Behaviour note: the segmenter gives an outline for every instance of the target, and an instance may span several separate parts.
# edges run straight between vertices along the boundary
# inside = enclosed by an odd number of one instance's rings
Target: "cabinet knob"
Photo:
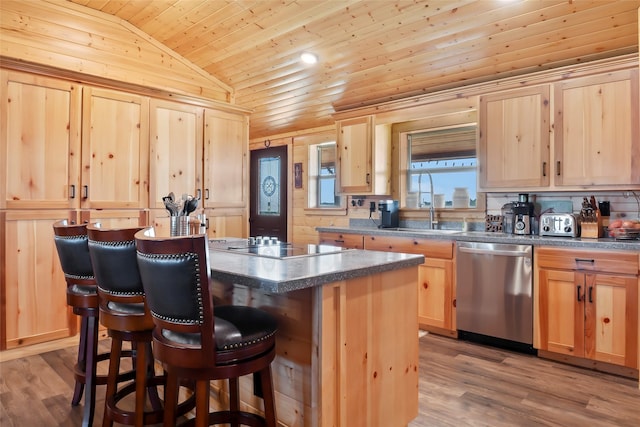
[[[428,282],[423,282],[423,287],[424,289],[428,289]]]

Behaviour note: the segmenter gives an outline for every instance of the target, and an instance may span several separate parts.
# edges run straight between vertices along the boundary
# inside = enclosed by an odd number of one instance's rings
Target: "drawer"
[[[422,254],[428,258],[453,259],[453,242],[449,241],[433,239],[404,237],[368,236],[364,236],[364,249],[372,250],[418,254]]]
[[[340,246],[344,248],[355,249],[363,249],[363,235],[359,234],[338,233],[324,232],[319,234],[319,243],[322,244],[337,246]]]
[[[539,248],[534,250],[534,258],[539,268],[547,268],[567,270],[594,271],[609,273],[614,273],[631,275],[635,276],[639,274],[639,257],[637,253],[622,251],[605,251],[573,250],[549,248]]]

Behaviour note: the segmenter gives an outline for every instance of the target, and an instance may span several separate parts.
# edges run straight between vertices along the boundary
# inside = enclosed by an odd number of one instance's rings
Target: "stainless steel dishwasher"
[[[456,259],[456,296],[457,330],[460,338],[511,348],[521,351],[534,352],[533,346],[532,253],[532,245],[526,245],[466,242],[458,241]]]

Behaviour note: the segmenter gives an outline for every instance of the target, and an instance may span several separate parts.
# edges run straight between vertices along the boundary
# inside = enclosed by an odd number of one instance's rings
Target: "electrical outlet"
[[[370,201],[370,205],[369,209],[370,213],[371,213],[375,212],[376,208],[376,202],[374,201]]]
[[[623,198],[626,198],[624,199],[631,197],[631,193],[628,191],[624,191],[623,194]]]

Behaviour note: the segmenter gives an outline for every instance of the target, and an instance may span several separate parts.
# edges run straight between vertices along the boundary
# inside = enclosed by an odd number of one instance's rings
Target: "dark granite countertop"
[[[352,234],[363,234],[385,236],[407,237],[437,239],[460,241],[517,244],[529,244],[535,246],[549,246],[582,249],[597,249],[626,250],[640,252],[640,240],[616,240],[612,238],[589,239],[585,238],[555,237],[532,235],[513,235],[501,233],[472,231],[466,232],[451,230],[407,229],[382,229],[371,227],[317,227],[316,230],[320,232],[326,232]]]
[[[336,253],[293,257],[281,259],[233,252],[225,250],[233,240],[223,239],[210,240],[210,263],[212,278],[224,282],[249,286],[268,293],[283,293],[305,288],[318,286],[333,282],[419,265],[424,262],[424,256],[418,255],[349,249]]]

